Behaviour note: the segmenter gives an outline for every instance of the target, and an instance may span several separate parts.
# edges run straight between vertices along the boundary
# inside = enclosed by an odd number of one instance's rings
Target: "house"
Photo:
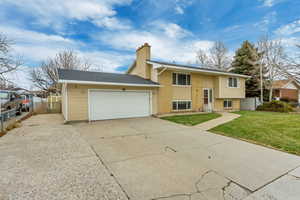
[[[290,79],[286,80],[277,80],[273,82],[273,96],[277,99],[281,100],[285,100],[292,101],[300,103],[300,85],[297,81]]]
[[[151,48],[147,43],[136,50],[136,59],[133,64],[125,74],[94,72],[71,70],[59,70],[59,82],[62,88],[62,112],[66,121],[87,120],[100,120],[122,118],[139,117],[176,112],[199,111],[203,112],[240,110],[240,100],[245,98],[245,80],[250,77],[244,75],[236,74],[218,70],[208,69],[185,65],[156,61],[151,59]]]

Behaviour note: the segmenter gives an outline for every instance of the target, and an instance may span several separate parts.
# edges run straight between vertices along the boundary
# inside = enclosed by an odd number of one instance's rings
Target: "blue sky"
[[[273,39],[281,39],[288,49],[300,42],[300,0],[186,0],[58,0],[20,0],[16,1],[6,0],[0,0],[0,32],[5,34],[15,42],[14,49],[15,53],[22,56],[27,67],[37,67],[42,60],[55,55],[59,51],[65,49],[74,49],[80,56],[90,59],[95,68],[105,71],[114,72],[122,72],[133,62],[136,48],[147,41],[152,47],[152,57],[158,60],[195,63],[195,52],[200,48],[205,50],[212,46],[214,40],[222,40],[232,53],[239,47],[243,40],[248,40],[255,42],[262,36],[267,34]]]

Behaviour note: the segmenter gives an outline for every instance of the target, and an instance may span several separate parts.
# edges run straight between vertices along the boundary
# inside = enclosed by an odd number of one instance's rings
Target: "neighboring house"
[[[221,71],[171,63],[161,62],[151,60],[150,46],[147,43],[136,50],[136,59],[133,64],[128,70],[126,74],[95,72],[91,72],[72,70],[59,70],[59,81],[62,87],[62,109],[63,115],[66,121],[82,120],[99,120],[120,118],[139,117],[176,112],[198,111],[203,112],[240,110],[240,100],[245,98],[245,80],[248,76]]]
[[[293,101],[300,103],[300,86],[298,82],[294,80],[278,80],[273,82],[273,91],[274,95],[273,96],[277,99],[282,99],[286,100]]]

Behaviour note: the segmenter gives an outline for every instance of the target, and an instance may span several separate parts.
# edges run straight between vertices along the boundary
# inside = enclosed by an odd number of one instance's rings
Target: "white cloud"
[[[158,29],[154,29],[151,31],[147,31],[131,30],[115,32],[108,32],[100,34],[94,38],[101,40],[103,43],[107,44],[116,49],[126,50],[133,51],[138,47],[146,42],[152,46],[152,58],[160,59],[165,61],[188,62],[195,62],[196,51],[200,48],[205,50],[212,46],[214,42],[203,40],[195,39],[191,39],[187,38],[184,34],[178,34],[184,32],[188,32],[177,25],[171,24],[165,24],[166,29],[161,29],[162,24],[158,24]],[[188,34],[192,38],[194,36]]]
[[[64,38],[62,36],[46,34],[28,30],[16,28],[17,27],[1,26],[0,24],[0,29],[2,33],[8,36],[14,43],[13,48],[15,53],[20,56],[25,58],[26,60],[35,61],[40,61],[49,57],[53,56],[60,50],[70,48],[77,48],[81,44],[72,40]]]
[[[29,90],[35,89],[33,87],[33,85],[30,79],[30,70],[33,68],[26,66],[20,66],[16,71],[10,72],[5,75],[7,79],[11,82],[13,82],[16,86],[17,87],[23,88]]]
[[[271,7],[276,4],[280,2],[282,0],[258,0],[263,3],[263,6],[267,7]]]
[[[175,5],[174,9],[175,13],[179,14],[181,15],[185,13],[185,11],[186,7],[190,6],[194,1],[195,0],[174,0]]]
[[[84,52],[80,51],[82,52],[78,52],[78,55],[84,59],[88,59],[92,64],[92,68],[89,70],[94,71],[113,72],[118,72],[115,70],[119,67],[123,67],[125,65],[126,67],[126,63],[130,63],[134,61],[134,56],[132,55],[126,54],[122,54],[115,52],[102,52],[98,51]]]
[[[128,24],[123,24],[122,20],[120,20],[115,17],[116,13],[113,6],[119,5],[123,5],[131,3],[131,0],[68,0],[27,0],[20,0],[16,1],[6,0],[0,0],[1,3],[9,5],[12,5],[26,13],[29,13],[35,19],[34,23],[45,26],[50,26],[59,29],[63,27],[67,20],[73,20],[89,21],[99,26],[108,27],[112,29],[120,29],[127,28]]]
[[[277,12],[275,11],[271,11],[273,12],[268,13],[263,17],[261,21],[253,25],[258,28],[262,31],[268,31],[269,25],[276,23],[277,19]]]
[[[175,7],[175,12],[178,14],[184,14],[184,12],[183,8],[182,8],[178,5],[176,6]]]
[[[162,31],[167,37],[174,38],[183,38],[188,36],[192,36],[192,33],[184,29],[177,24],[173,23],[169,23],[162,21],[156,21],[152,23],[151,22],[151,27],[153,30],[153,31],[161,33]]]
[[[101,51],[91,50],[85,45],[78,41],[73,40],[62,37],[62,36],[46,34],[22,29],[16,28],[17,27],[0,26],[1,32],[7,35],[10,39],[14,41],[13,50],[12,48],[14,54],[21,57],[24,62],[24,67],[21,67],[20,70],[11,73],[7,75],[9,79],[16,83],[20,87],[29,89],[33,85],[29,79],[29,70],[32,68],[28,66],[34,63],[38,63],[50,57],[55,56],[59,51],[67,49],[71,49],[75,51],[78,55],[84,59],[88,59],[92,65],[93,70],[97,70],[109,72],[116,72],[116,69],[125,65],[129,63],[134,59],[132,55],[125,53],[121,54],[116,52],[108,51]]]
[[[282,26],[275,31],[276,34],[281,35],[285,35],[285,36],[294,34],[298,32],[300,32],[300,20],[297,20],[293,22]]]
[[[120,20],[114,17],[106,17],[99,20],[94,20],[94,23],[99,26],[104,27],[108,29],[114,30],[115,29],[129,29],[131,28],[130,21]]]

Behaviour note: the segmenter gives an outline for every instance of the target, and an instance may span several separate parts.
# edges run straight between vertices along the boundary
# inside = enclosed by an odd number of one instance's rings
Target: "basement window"
[[[190,85],[190,74],[189,74],[173,73],[172,78],[173,80],[172,81],[173,85]]]
[[[232,107],[232,100],[230,100],[226,99],[225,101],[224,99],[223,105],[225,109],[231,109]]]
[[[191,101],[173,101],[172,108],[173,106],[173,110],[187,110],[191,109]]]

